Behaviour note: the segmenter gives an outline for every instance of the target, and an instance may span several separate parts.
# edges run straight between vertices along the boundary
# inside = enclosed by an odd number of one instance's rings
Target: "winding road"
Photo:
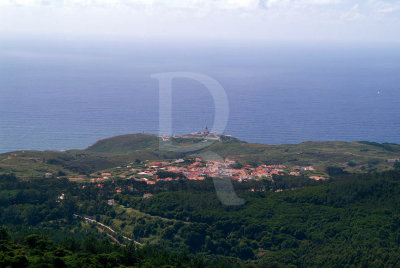
[[[106,229],[115,234],[118,234],[118,232],[117,232],[109,226],[106,225],[93,219],[86,216],[81,215],[77,214],[74,214],[74,216],[82,218],[89,222],[94,223]],[[143,245],[143,244],[135,240],[130,238],[123,235],[122,236],[123,238],[129,241],[133,242],[138,245]]]

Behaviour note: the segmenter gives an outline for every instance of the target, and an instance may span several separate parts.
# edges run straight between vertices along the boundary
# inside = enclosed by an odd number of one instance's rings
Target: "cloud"
[[[25,7],[40,6],[77,7],[119,7],[123,6],[128,7],[142,7],[161,6],[171,8],[195,8],[210,7],[226,9],[241,8],[255,8],[258,6],[259,0],[217,0],[213,1],[199,0],[171,0],[167,1],[157,0],[57,0],[17,0],[2,0],[0,3],[4,6],[27,6]]]
[[[276,6],[280,6],[289,4],[298,6],[303,5],[319,5],[336,4],[342,2],[342,0],[167,0],[169,1],[161,0],[1,0],[0,4],[4,6],[23,6],[27,7],[38,6],[76,7],[119,7],[123,6],[132,7],[149,7],[158,6],[167,7],[172,9],[177,8],[207,8],[232,9],[247,9],[270,8]]]
[[[379,0],[167,0],[74,0],[0,0],[0,7],[30,7],[75,8],[121,8],[144,9],[148,10],[155,9],[162,9],[170,11],[179,10],[187,10],[199,12],[230,11],[255,12],[275,9],[280,10],[308,10],[334,11],[337,10],[345,12],[350,8],[356,4],[360,5],[360,10],[364,10],[365,13],[391,13],[400,10],[400,0],[389,1]]]
[[[182,38],[213,39],[268,40],[270,39],[297,40],[400,40],[397,33],[400,26],[400,1],[366,0],[0,0],[0,33],[58,34],[62,35],[77,34],[88,36],[97,34],[102,35],[139,36],[144,37],[155,36],[159,38],[170,39]]]
[[[311,4],[323,5],[327,5],[336,4],[342,3],[342,1],[340,0],[307,0],[309,1],[305,1]]]

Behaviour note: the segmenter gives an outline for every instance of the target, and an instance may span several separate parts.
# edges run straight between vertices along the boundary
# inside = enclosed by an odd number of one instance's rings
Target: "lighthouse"
[[[209,135],[210,132],[209,131],[207,126],[206,125],[205,130],[203,133],[205,135]]]

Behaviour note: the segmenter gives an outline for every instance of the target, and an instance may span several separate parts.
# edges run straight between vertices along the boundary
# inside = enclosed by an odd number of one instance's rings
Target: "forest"
[[[225,206],[218,200],[212,180],[192,181],[184,180],[151,185],[131,180],[114,180],[101,184],[72,182],[66,179],[49,178],[27,180],[18,178],[11,174],[0,176],[0,237],[1,243],[0,267],[24,267],[51,266],[64,267],[166,266],[197,267],[217,266],[224,267],[242,266],[251,267],[299,267],[390,266],[399,266],[400,260],[400,170],[355,174],[335,171],[328,181],[316,182],[307,178],[287,176],[277,176],[270,180],[251,181],[233,184],[236,192],[246,203],[238,206]],[[99,223],[112,228],[113,233]],[[144,197],[146,193],[153,196]]]

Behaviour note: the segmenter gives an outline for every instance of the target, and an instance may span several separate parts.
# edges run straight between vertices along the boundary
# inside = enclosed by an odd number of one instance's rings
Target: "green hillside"
[[[87,150],[92,152],[115,153],[134,153],[139,151],[148,150],[154,150],[158,148],[158,140],[157,136],[153,135],[145,134],[129,134],[127,135],[123,135],[102,139],[87,148]]]
[[[312,165],[323,171],[327,166],[339,166],[349,171],[370,171],[391,169],[394,163],[388,163],[388,159],[400,159],[400,145],[387,143],[363,142],[343,142],[339,141],[319,142],[305,142],[297,144],[271,145],[248,143],[230,137],[222,136],[221,141],[215,141],[209,146],[198,151],[186,153],[178,153],[162,151],[159,150],[159,140],[155,135],[139,134],[133,134],[113,137],[101,140],[90,146],[87,150],[93,152],[98,152],[118,154],[122,153],[136,155],[140,153],[139,159],[143,159],[143,154],[148,154],[153,153],[149,159],[153,159],[158,155],[160,159],[174,158],[203,153],[209,151],[213,152],[224,158],[229,157],[245,164],[257,164],[261,163],[272,164],[284,164],[289,166],[300,165]],[[199,143],[199,140],[179,138],[174,138],[171,143],[183,146]]]
[[[263,163],[268,164],[283,164],[289,167],[298,165],[305,166],[311,165],[323,173],[328,166],[340,167],[349,172],[365,172],[389,170],[393,168],[394,163],[388,162],[389,159],[400,159],[400,145],[395,144],[367,142],[304,142],[299,144],[271,145],[248,143],[226,136],[221,136],[221,141],[214,141],[207,147],[197,151],[184,153],[160,150],[158,137],[150,134],[129,134],[102,139],[83,150],[72,150],[63,152],[51,151],[22,151],[0,154],[0,174],[14,173],[22,178],[37,177],[42,177],[45,173],[50,172],[58,176],[78,177],[140,160],[140,161],[153,160],[171,160],[195,155],[207,152],[212,152],[224,158],[228,157],[242,164],[258,165]],[[183,146],[202,143],[202,138],[172,138],[172,144]]]

